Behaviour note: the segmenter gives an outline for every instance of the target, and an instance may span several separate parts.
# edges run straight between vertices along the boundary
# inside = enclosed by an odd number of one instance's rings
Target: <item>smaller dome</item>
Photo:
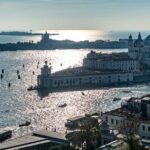
[[[139,32],[138,38],[134,43],[134,47],[144,47],[144,43],[141,37],[141,34]]]
[[[144,43],[146,46],[150,46],[150,35],[148,35],[144,41]]]
[[[130,33],[129,40],[132,40],[132,35]]]

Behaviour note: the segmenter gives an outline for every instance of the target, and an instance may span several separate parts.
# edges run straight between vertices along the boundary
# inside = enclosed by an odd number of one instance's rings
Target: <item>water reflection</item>
[[[32,85],[36,85],[37,75],[40,74],[40,68],[43,66],[46,59],[51,63],[53,68],[53,72],[70,67],[82,65],[82,60],[85,56],[90,50],[57,50],[53,51],[27,51],[5,52],[0,52],[0,71],[3,67],[5,69],[4,78],[0,82],[0,124],[1,128],[10,127],[14,129],[14,136],[19,136],[31,131],[40,129],[45,128],[52,129],[56,127],[57,131],[61,132],[65,132],[64,124],[67,118],[86,113],[91,111],[98,110],[104,111],[119,107],[122,101],[113,102],[113,97],[122,97],[124,98],[132,96],[138,96],[149,93],[150,88],[149,85],[135,85],[131,87],[109,88],[105,88],[89,90],[80,91],[80,90],[73,91],[49,92],[45,96],[39,95],[38,91],[27,91],[27,88]],[[18,125],[25,122],[27,120],[31,120],[31,126],[19,128]],[[58,106],[63,103],[67,103],[67,107],[63,108],[59,108]],[[133,93],[127,93],[121,92],[124,90],[131,90]],[[17,77],[17,69],[21,77],[20,81]],[[12,86],[8,89],[8,82],[10,82]],[[39,61],[39,68],[36,67]],[[25,64],[24,69],[21,65]],[[109,52],[111,50],[103,50]],[[119,50],[121,51],[127,51],[126,50]],[[33,71],[36,73],[33,75]],[[115,51],[120,51],[118,50],[112,50]],[[60,65],[62,62],[62,66]]]

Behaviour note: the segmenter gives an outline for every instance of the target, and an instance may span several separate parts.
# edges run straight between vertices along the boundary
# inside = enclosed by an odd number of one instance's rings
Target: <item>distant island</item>
[[[30,32],[16,31],[4,32],[0,32],[0,35],[15,36],[40,36],[44,34],[42,33],[32,33],[32,29]],[[60,35],[57,33],[51,33],[53,34],[48,34],[51,35]]]
[[[35,43],[32,41],[26,42],[8,43],[4,44],[0,44],[0,51],[7,51],[24,50],[43,50],[47,49],[51,50],[58,49],[80,49],[84,48],[97,49],[112,49],[123,48],[127,48],[128,46],[128,40],[126,39],[121,39],[118,41],[106,41],[102,40],[90,41],[81,41],[77,42],[69,40],[54,40],[49,38],[49,35],[57,35],[55,34],[48,34],[47,32],[44,34],[37,33],[23,32],[1,32],[0,35],[18,35],[22,36],[37,35],[41,35],[41,39],[39,42]]]

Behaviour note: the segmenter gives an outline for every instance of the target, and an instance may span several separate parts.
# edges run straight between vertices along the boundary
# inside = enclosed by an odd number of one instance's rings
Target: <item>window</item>
[[[145,126],[143,124],[142,129],[143,130],[145,130]]]
[[[111,124],[114,124],[114,120],[112,118],[111,120]]]
[[[75,84],[75,80],[73,78],[73,84]]]
[[[118,125],[118,120],[116,120],[116,125]]]
[[[108,121],[108,117],[106,115],[105,119],[106,123]]]

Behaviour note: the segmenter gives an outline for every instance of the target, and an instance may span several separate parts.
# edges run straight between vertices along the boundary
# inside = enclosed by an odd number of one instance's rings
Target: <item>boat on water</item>
[[[67,106],[67,104],[65,103],[60,105],[57,107],[63,108]]]
[[[4,130],[6,131],[1,131],[0,134],[0,142],[2,142],[12,137],[12,131],[10,130]]]
[[[132,91],[128,90],[125,90],[121,92],[125,93],[132,93]]]
[[[87,95],[83,92],[80,93],[84,96]]]
[[[32,123],[29,121],[24,122],[26,123],[19,124],[19,127],[28,126]]]
[[[120,101],[121,99],[122,98],[115,97],[114,96],[113,101]]]
[[[30,86],[27,90],[29,91],[36,90],[38,88],[35,86]]]

